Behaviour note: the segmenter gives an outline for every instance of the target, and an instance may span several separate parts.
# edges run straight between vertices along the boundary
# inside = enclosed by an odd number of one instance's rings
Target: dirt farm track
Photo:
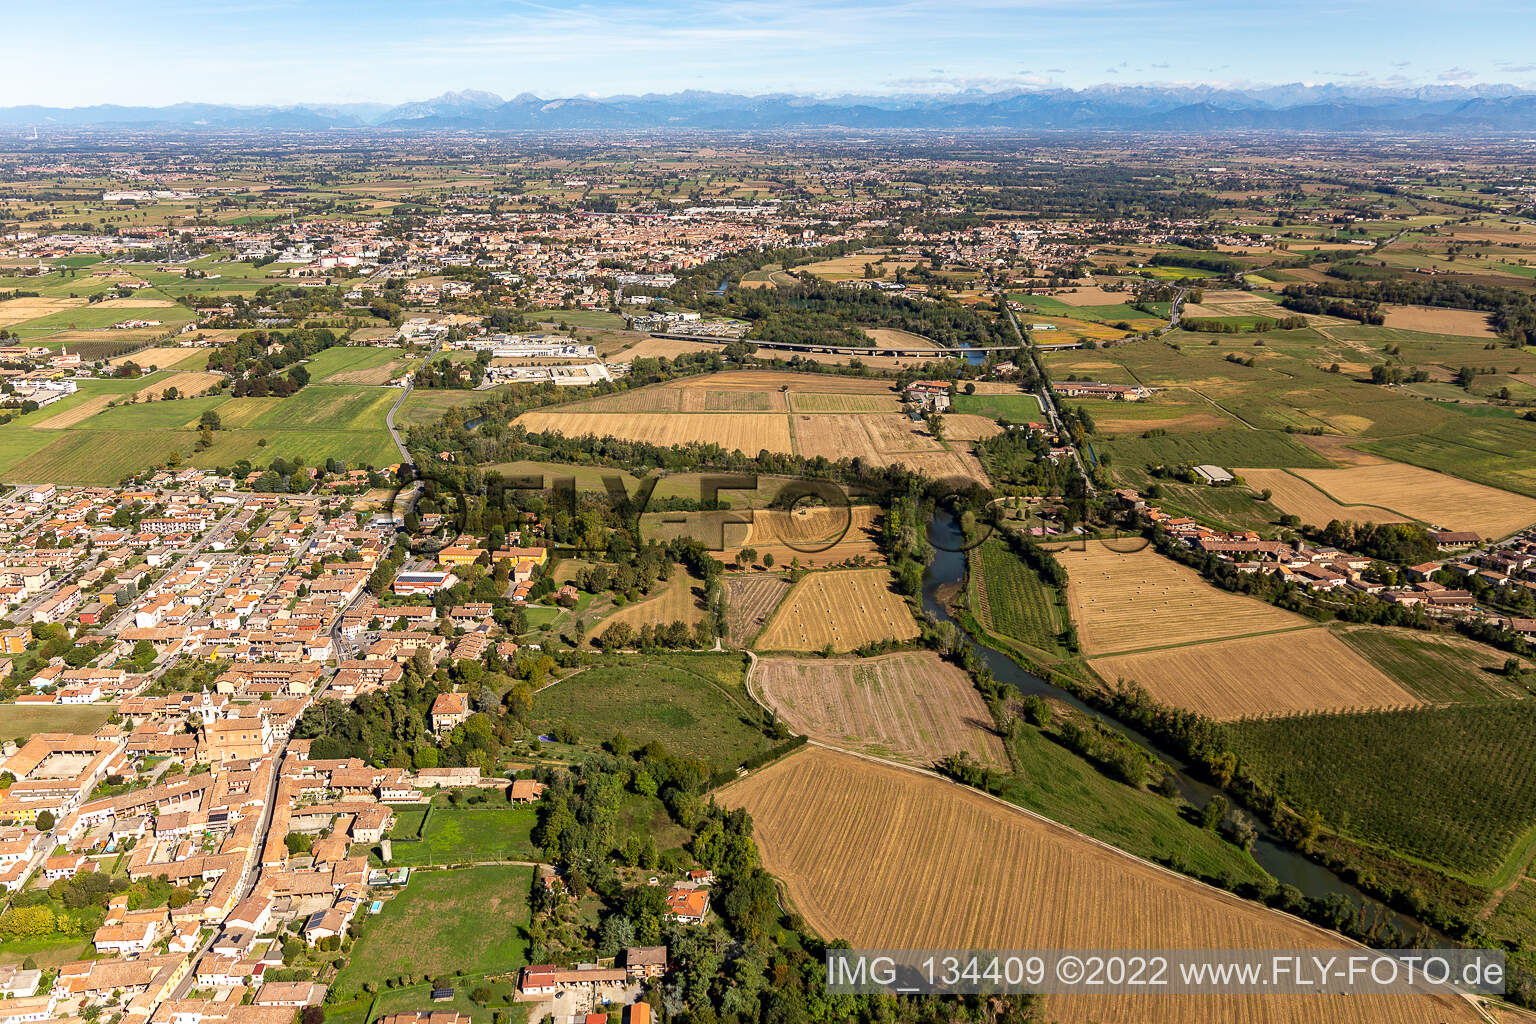
[[[794,907],[821,937],[847,939],[855,948],[1094,949],[1312,949],[1351,948],[1343,938],[1150,865],[1040,818],[939,778],[812,745],[720,790],[720,803],[751,812],[766,867],[784,883]],[[1460,1000],[1423,996],[1178,995],[1134,996],[1049,996],[1046,1019],[1082,1024],[1468,1024],[1481,1018]]]

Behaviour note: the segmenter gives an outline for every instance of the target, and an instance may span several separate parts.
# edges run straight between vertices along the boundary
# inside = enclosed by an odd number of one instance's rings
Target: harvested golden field
[[[909,270],[925,261],[918,255],[909,256],[871,251],[840,256],[794,268],[796,273],[808,273],[825,280],[848,280],[866,278],[865,265],[871,266],[877,276],[884,270],[884,276],[888,279],[894,278],[897,267]]]
[[[1476,532],[1490,538],[1501,538],[1536,522],[1536,499],[1519,495],[1414,466],[1390,461],[1344,469],[1300,469],[1293,471],[1344,504],[1377,505],[1442,528]]]
[[[1043,345],[1050,345],[1053,339],[1065,335],[1070,337],[1061,339],[1062,343],[1075,339],[1083,339],[1099,341],[1121,339],[1130,333],[1105,324],[1072,318],[1048,315],[1030,312],[1024,315],[1021,323],[1027,330],[1036,325],[1048,325],[1046,330],[1032,329],[1033,339]],[[1139,330],[1162,322],[1149,318],[1139,318],[1126,321]]]
[[[673,339],[642,337],[618,353],[617,358],[627,362],[638,358],[674,358],[678,356],[706,351],[718,351],[721,346],[712,343]]]
[[[1219,411],[1209,408],[1181,407],[1192,409],[1186,413],[1165,418],[1118,417],[1111,413],[1094,417],[1097,431],[1102,434],[1139,434],[1156,428],[1173,433],[1207,431],[1231,426],[1234,422]]]
[[[81,298],[36,296],[8,299],[0,302],[0,327],[5,327],[86,305],[86,300]]]
[[[873,527],[879,510],[872,506],[854,506],[847,508],[807,508],[801,505],[796,513],[764,509],[649,514],[641,521],[645,538],[663,543],[679,537],[695,537],[724,561],[733,562],[742,549],[751,547],[756,553],[755,560],[760,564],[766,555],[772,555],[776,566],[787,567],[796,558],[802,567],[828,567],[860,557],[875,563],[883,560]]]
[[[818,393],[814,392],[794,392],[789,395],[789,408],[796,413],[884,413],[895,414],[900,412],[900,399],[894,394]]]
[[[1271,502],[1286,513],[1297,515],[1305,525],[1325,526],[1332,520],[1379,523],[1406,521],[1409,517],[1390,510],[1368,505],[1342,505],[1307,481],[1284,469],[1236,469],[1235,473],[1243,478],[1247,485],[1257,490],[1269,489],[1272,493]]]
[[[716,443],[726,450],[738,450],[753,456],[763,449],[786,454],[792,451],[787,420],[784,415],[715,413],[686,414],[678,413],[620,413],[553,410],[537,410],[522,414],[516,422],[532,432],[554,431],[570,436],[592,435],[616,437],[665,447],[693,443]]]
[[[165,347],[152,347],[109,360],[109,365],[116,366],[131,362],[143,368],[169,369],[200,356],[205,358],[210,350],[201,348]]]
[[[966,673],[929,650],[853,660],[811,660],[781,657],[760,659],[752,677],[759,693],[796,732],[827,743],[872,754],[929,764],[961,750],[968,751],[986,764],[1003,765],[1008,761],[988,708]]]
[[[1103,542],[1089,541],[1081,551],[1070,547],[1056,551],[1056,557],[1068,573],[1068,606],[1084,651],[1093,656],[1295,628],[1312,624],[1310,620],[1246,596],[1225,592],[1206,583],[1195,571],[1163,557],[1147,546],[1128,553],[1113,550]],[[1126,538],[1125,547],[1140,543],[1140,538]]]
[[[1385,327],[1428,333],[1481,338],[1491,338],[1496,336],[1489,324],[1489,315],[1473,310],[1405,305],[1385,305],[1381,308],[1385,315]]]
[[[93,304],[93,308],[104,309],[162,309],[177,306],[176,302],[166,299],[129,296],[131,297],[104,300]]]
[[[790,419],[794,436],[796,453],[805,456],[821,455],[829,459],[862,457],[869,461],[876,461],[879,453],[861,423],[863,416],[848,414],[795,414]]]
[[[893,394],[891,382],[874,378],[840,377],[835,375],[771,370],[732,370],[687,378],[659,386],[677,388],[703,387],[708,388],[737,387],[778,390],[787,387],[789,392],[846,393],[859,394]]]
[[[942,430],[944,438],[951,441],[975,441],[991,437],[1001,433],[1003,429],[995,420],[983,415],[947,413],[942,416]]]
[[[1034,815],[932,776],[817,747],[809,747],[726,786],[716,797],[725,806],[749,811],[765,867],[784,882],[795,908],[821,937],[847,939],[855,948],[1094,949],[1358,949],[1339,936],[1156,867]],[[1409,1024],[1471,1024],[1481,1018],[1458,1000],[1430,996],[1300,995],[1251,996],[1209,995],[1141,996],[1048,997],[1044,1011],[1048,1019],[1076,1024]]]
[[[600,637],[613,623],[624,622],[637,630],[644,625],[667,625],[680,620],[692,625],[702,619],[705,613],[696,583],[681,566],[674,566],[673,576],[660,586],[659,592],[622,607],[606,617],[590,631],[591,637]]]
[[[1322,626],[1258,636],[1202,643],[1126,655],[1092,658],[1088,664],[1110,684],[1121,678],[1138,682],[1160,703],[1193,710],[1219,721],[1313,712],[1337,712],[1409,708],[1422,702]]]
[[[134,393],[139,400],[158,399],[170,388],[175,387],[180,397],[196,397],[225,378],[222,374],[207,372],[176,372],[141,389]]]
[[[1128,291],[1110,291],[1096,285],[1081,287],[1052,295],[1051,298],[1071,306],[1111,306],[1127,302],[1134,297]]]
[[[749,644],[763,628],[772,612],[792,587],[786,579],[777,573],[734,573],[726,575],[724,582],[727,596],[727,625],[731,641],[737,644]]]
[[[35,429],[52,430],[65,429],[82,423],[109,407],[118,395],[96,395],[67,410],[59,412],[33,425]]]
[[[778,391],[726,387],[716,389],[690,388],[678,390],[681,411],[686,413],[705,412],[788,412],[785,395]]]
[[[780,605],[755,645],[760,650],[820,651],[830,645],[834,651],[847,652],[879,640],[908,640],[918,635],[918,628],[905,601],[892,590],[890,572],[884,568],[814,572],[803,578]]]
[[[861,555],[871,560],[882,560],[875,527],[880,509],[869,504],[845,508],[801,506],[792,511],[772,509],[752,511],[750,524],[744,527],[726,526],[727,549],[723,557],[732,558],[741,548],[754,548],[759,562],[770,552],[778,565],[786,565],[797,556],[802,564],[827,564],[844,561]]]
[[[1024,393],[1018,384],[1007,382],[972,381],[966,383],[974,385],[974,394],[981,395],[997,395],[1002,394],[1015,395]],[[1104,363],[1103,366],[1112,366],[1117,364]]]
[[[937,350],[943,347],[927,337],[899,329],[863,327],[863,332],[872,338],[876,346],[885,346],[894,348],[915,349],[919,348]]]

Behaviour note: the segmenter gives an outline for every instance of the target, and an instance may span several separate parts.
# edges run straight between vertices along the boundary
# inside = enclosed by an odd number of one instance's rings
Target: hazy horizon
[[[1408,88],[1441,85],[1536,87],[1536,65],[1527,54],[1536,14],[1520,0],[1494,0],[1453,18],[1428,0],[1299,0],[1284,12],[1198,0],[908,0],[875,5],[847,0],[686,0],[662,5],[616,0],[571,3],[493,0],[311,4],[296,0],[172,0],[152,10],[83,0],[65,8],[33,6],[12,13],[13,38],[51,41],[49,45],[14,48],[0,74],[0,105],[87,106],[102,104],[161,106],[187,101],[250,106],[406,102],[464,90],[557,97],[662,94],[693,90],[754,95],[902,95],[1121,85],[1248,87],[1272,82]]]

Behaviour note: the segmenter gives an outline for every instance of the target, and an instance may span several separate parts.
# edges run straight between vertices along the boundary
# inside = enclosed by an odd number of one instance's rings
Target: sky
[[[1536,89],[1536,4],[1529,0],[1476,0],[1468,5],[1432,0],[1292,0],[1270,5],[1237,0],[424,0],[73,0],[66,4],[8,1],[7,34],[13,41],[0,65],[0,105],[166,104],[183,101],[249,104],[408,101],[464,89],[548,97],[710,90],[719,92],[877,95],[1151,83],[1456,85],[1505,84]]]

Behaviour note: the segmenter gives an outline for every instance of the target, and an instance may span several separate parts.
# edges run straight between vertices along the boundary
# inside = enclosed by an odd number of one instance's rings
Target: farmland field
[[[789,405],[791,410],[798,413],[896,413],[901,403],[895,395],[843,393],[795,392],[789,396]]]
[[[796,510],[758,509],[751,512],[751,523],[745,526],[726,526],[727,547],[723,557],[731,557],[744,546],[756,550],[759,563],[764,554],[771,553],[777,564],[787,565],[797,557],[802,564],[828,564],[862,556],[872,561],[879,561],[883,558],[877,539],[878,507],[870,505],[858,505],[845,508],[800,506]]]
[[[1495,336],[1486,313],[1470,310],[1417,306],[1399,306],[1390,304],[1383,307],[1386,327],[1438,334],[1488,338]]]
[[[85,300],[81,298],[37,296],[0,300],[0,327],[9,327],[16,324],[62,312],[85,305]]]
[[[847,939],[857,948],[1334,948],[1344,946],[1341,938],[1154,867],[1069,830],[936,778],[820,748],[808,748],[733,783],[718,795],[723,804],[749,810],[766,867],[785,882],[795,908],[821,937]],[[1246,1024],[1313,1024],[1475,1021],[1471,1008],[1426,997],[1184,996],[1166,997],[1077,997],[1048,1000],[1045,1010],[1050,1019],[1075,1022],[1242,1021]]]
[[[109,360],[109,365],[115,366],[130,362],[147,369],[151,367],[164,370],[200,359],[205,364],[210,350],[205,348],[165,347],[155,347],[139,350],[130,354]]]
[[[1338,502],[1309,482],[1290,470],[1241,468],[1233,470],[1249,486],[1257,490],[1270,489],[1272,493],[1271,502],[1286,513],[1297,515],[1305,525],[1326,526],[1332,519],[1368,523],[1403,522],[1409,517],[1388,509],[1362,504],[1345,505]]]
[[[1494,875],[1521,836],[1536,823],[1536,753],[1528,740],[1536,726],[1536,702],[1520,700],[1351,715],[1317,715],[1229,725],[1232,746],[1247,769],[1277,791],[1293,808],[1318,810],[1330,826],[1355,839],[1396,851],[1482,882]]]
[[[383,421],[396,391],[350,385],[311,385],[289,398],[230,398],[221,393],[210,397],[145,400],[173,386],[183,395],[197,394],[223,378],[213,373],[172,371],[133,380],[94,381],[66,399],[13,421],[0,445],[0,466],[11,480],[109,486],[169,459],[174,452],[186,463],[204,467],[231,466],[245,458],[260,466],[278,457],[316,465],[333,458],[355,465],[385,466],[399,459]],[[199,416],[210,409],[218,413],[222,424],[209,448],[197,450]],[[130,392],[140,397],[134,402],[125,401]]]
[[[529,907],[533,868],[521,866],[486,866],[434,872],[415,871],[405,889],[388,901],[382,913],[370,921],[334,985],[339,995],[355,994],[368,982],[381,987],[385,979],[400,974],[450,975],[459,970],[471,975],[514,972],[527,963]]]
[[[812,660],[789,658],[764,658],[759,661],[753,680],[765,699],[795,731],[827,743],[877,755],[931,763],[964,749],[986,764],[1008,764],[988,708],[965,673],[929,650],[853,660]]]
[[[937,478],[958,477],[985,479],[979,463],[970,455],[968,439],[994,432],[989,428],[959,426],[954,447],[931,436],[923,425],[900,413],[899,401],[887,380],[761,370],[742,370],[706,374],[522,414],[516,421],[530,431],[615,437],[657,445],[712,444],[754,456],[763,450],[833,460],[860,457],[874,465],[900,464]]]
[[[905,602],[891,590],[890,571],[883,569],[812,572],[794,586],[754,645],[760,650],[818,651],[830,645],[834,651],[846,652],[880,640],[908,640],[918,635],[918,628]]]
[[[1060,623],[1053,593],[1033,570],[1023,563],[1002,540],[991,538],[969,552],[970,571],[973,575],[972,606],[978,621],[987,629],[1043,651],[1053,651],[1063,627]]]
[[[782,575],[770,573],[730,574],[725,579],[728,627],[731,641],[737,644],[749,644],[764,627],[770,615],[790,589],[790,585]]]
[[[403,349],[362,346],[334,346],[318,353],[307,362],[306,368],[315,382],[379,386],[386,383],[406,368]]]
[[[589,413],[539,410],[522,414],[515,422],[531,432],[553,431],[574,437],[586,435],[609,436],[665,447],[692,444],[717,444],[726,451],[739,450],[752,456],[763,450],[786,454],[792,451],[787,420],[782,415],[717,413],[713,414],[649,413]]]
[[[1092,658],[1088,663],[1105,681],[1132,680],[1142,685],[1160,703],[1194,710],[1216,720],[1322,711],[1339,711],[1411,707],[1421,702],[1352,647],[1322,627],[1194,644],[1124,655]]]
[[[1500,538],[1536,522],[1536,499],[1523,496],[1402,463],[1385,463],[1341,469],[1298,469],[1298,474],[1342,503],[1369,504],[1390,508],[1443,528],[1475,531],[1487,537]]]
[[[576,730],[582,743],[595,746],[623,732],[637,747],[655,739],[670,751],[684,756],[705,758],[721,768],[735,765],[768,748],[768,740],[758,724],[762,713],[745,688],[745,657],[736,652],[641,656],[604,656],[597,664],[541,690],[535,695],[532,720],[538,728],[547,730],[564,721]]]
[[[1123,554],[1100,542],[1088,542],[1085,550],[1061,549],[1056,556],[1069,573],[1068,606],[1090,666],[1109,684],[1121,679],[1140,683],[1157,701],[1224,720],[1310,711],[1406,707],[1420,701],[1342,641],[1310,620],[1246,596],[1225,592],[1206,583],[1197,573],[1146,548]]]
[[[1339,638],[1423,700],[1432,703],[1473,701],[1523,696],[1527,692],[1502,672],[1508,654],[1456,634],[1430,634],[1414,630],[1367,626],[1336,627]]]
[[[1195,571],[1163,557],[1147,546],[1130,552],[1116,551],[1103,542],[1091,541],[1080,550],[1070,546],[1056,552],[1056,558],[1068,572],[1069,609],[1085,651],[1093,656],[1311,626],[1311,621],[1248,597],[1219,590],[1206,583]],[[1126,543],[1140,544],[1139,537]]]
[[[182,397],[197,396],[224,379],[224,374],[205,372],[175,372],[135,392],[141,399],[148,398],[158,399],[165,394],[167,390],[174,387]]]
[[[1121,437],[1111,442],[1099,442],[1096,446],[1112,453],[1117,463],[1137,465],[1215,464],[1225,466],[1282,467],[1325,467],[1329,464],[1283,432],[1270,430],[1251,430],[1236,427],[1215,430],[1173,433],[1155,438]]]

